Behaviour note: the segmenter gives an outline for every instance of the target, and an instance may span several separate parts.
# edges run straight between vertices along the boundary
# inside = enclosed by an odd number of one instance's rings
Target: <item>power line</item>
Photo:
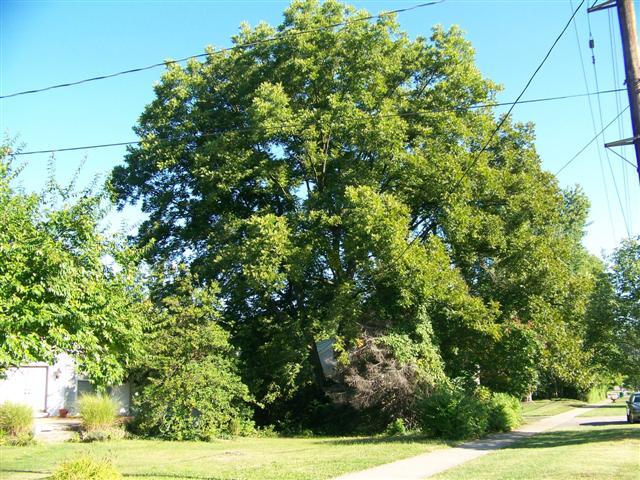
[[[604,172],[603,162],[601,150],[597,148],[597,155],[598,157],[602,183],[605,196],[605,201],[611,227],[611,233],[615,241],[615,228],[612,216],[607,184]],[[581,69],[585,86],[587,93],[590,90],[585,67],[577,24],[575,17],[573,21],[575,31]],[[589,110],[593,133],[596,134],[597,130],[595,116],[591,99],[589,96],[588,101]],[[587,19],[589,23],[589,47],[592,51],[592,63],[595,64],[594,42],[591,33],[590,19],[587,12]],[[573,11],[573,1],[570,0],[570,7]]]
[[[141,141],[131,141],[127,142],[122,142],[102,144],[98,144],[85,146],[69,147],[54,149],[40,150],[36,151],[20,152],[15,152],[14,155],[18,156],[40,154],[82,150],[86,150],[103,148],[132,145],[141,143]]]
[[[604,131],[617,121],[620,116],[630,107],[628,106],[620,112],[613,120],[603,127],[601,131],[597,132],[593,138],[585,145],[568,161],[557,171],[555,173],[556,177],[560,173],[566,168],[586,150],[591,144],[597,140]]]
[[[420,110],[408,112],[402,112],[376,115],[375,118],[381,118],[397,116],[410,116],[439,113],[455,112],[459,112],[467,110],[514,105],[516,102],[494,102],[490,103],[473,104],[468,106],[455,107],[447,109],[429,110]],[[86,150],[139,144],[142,140],[134,141],[110,143],[82,146],[58,148],[23,152],[15,152],[14,155],[28,155],[53,153],[69,151]],[[604,91],[576,94],[539,98],[519,101],[519,104],[528,104],[537,103],[598,95],[608,94],[626,90],[627,89],[611,89]],[[226,130],[229,131],[250,131],[254,128]],[[203,136],[210,136],[214,134],[203,134]]]
[[[627,235],[630,236],[630,231],[625,211],[620,194],[614,172],[612,167],[608,149],[605,149],[605,155],[608,167],[613,183],[621,214]],[[592,64],[595,81],[596,90],[599,90],[599,83],[595,57],[595,46],[592,35],[589,15],[587,12],[587,16],[589,23],[590,46],[592,50]],[[603,127],[603,122],[602,105],[599,97],[597,97],[597,102],[600,122],[600,126]],[[604,142],[604,135],[603,137],[603,144]]]
[[[420,4],[405,8],[382,12],[376,15],[371,15],[329,25],[315,28],[298,31],[286,31],[268,38],[221,49],[214,52],[203,53],[190,56],[175,60],[170,60],[149,65],[125,70],[109,74],[93,77],[71,82],[53,85],[46,87],[18,92],[0,96],[0,99],[4,99],[24,95],[31,94],[88,83],[144,71],[164,66],[181,63],[189,60],[212,56],[235,50],[248,48],[283,39],[349,25],[354,23],[377,19],[394,14],[398,14],[441,3],[446,0],[436,0]]]
[[[637,170],[637,166],[630,161],[624,156],[620,154],[613,149],[609,147],[605,147],[608,149],[613,153],[619,157],[625,162],[633,168],[635,169],[633,170]]]
[[[582,0],[550,47],[546,54],[527,82],[515,101],[493,131],[487,141],[481,149],[475,156],[470,165],[464,170],[462,175],[453,189],[455,192],[468,173],[477,163],[482,154],[490,144],[494,137],[500,130],[513,110],[520,100],[542,67],[546,62],[555,47],[566,31],[581,7],[586,1]]]
[[[618,68],[618,64],[615,46],[613,22],[613,18],[612,9],[607,9],[608,19],[609,36],[610,46],[610,50],[612,65],[614,85],[619,85]],[[620,165],[622,176],[622,180],[625,203],[627,212],[631,212],[631,207],[629,191],[627,171],[623,163]],[[624,138],[623,130],[624,130],[622,118],[618,119],[618,130],[619,138]],[[619,94],[615,94],[616,111],[619,112],[622,107],[622,103]],[[611,151],[627,161],[625,157],[612,150]],[[629,214],[629,221],[633,227],[632,220],[633,216]]]
[[[582,0],[550,47],[540,63],[529,78],[524,87],[505,115],[502,118],[496,127],[492,132],[489,138],[482,148],[474,157],[471,163],[463,172],[450,193],[454,192],[458,189],[462,182],[469,172],[477,163],[481,155],[487,148],[495,136],[503,126],[507,119],[526,91],[551,54],[553,50],[564,34],[580,9],[586,0]],[[425,225],[418,234],[414,236],[401,253],[394,261],[400,260],[417,239],[421,237],[426,232],[427,224]]]

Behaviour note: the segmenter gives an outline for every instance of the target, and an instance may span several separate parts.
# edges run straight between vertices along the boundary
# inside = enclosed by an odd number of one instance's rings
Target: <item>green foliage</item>
[[[462,388],[454,386],[441,386],[428,396],[422,399],[419,405],[421,427],[424,432],[430,434],[448,439],[460,439],[477,438],[487,432],[489,423],[489,414],[488,401],[477,394],[465,392]]]
[[[368,14],[336,1],[296,0],[286,10],[280,26],[243,26],[232,41],[253,46],[210,55],[203,61],[169,66],[135,129],[142,141],[127,154],[126,165],[114,169],[110,182],[114,198],[121,204],[141,201],[149,217],[139,231],[139,245],[153,244],[147,258],[155,268],[186,261],[204,284],[219,284],[221,313],[238,357],[239,374],[263,409],[262,422],[273,423],[292,418],[322,396],[327,387],[315,350],[315,341],[335,337],[341,360],[347,363],[369,337],[389,347],[388,365],[415,370],[410,383],[425,381],[431,387],[449,378],[487,376],[489,386],[517,395],[579,379],[576,390],[594,383],[594,353],[584,349],[584,316],[594,284],[589,258],[580,244],[589,204],[580,189],[562,191],[553,176],[541,169],[532,126],[506,122],[481,156],[476,155],[499,121],[489,108],[466,108],[493,100],[499,87],[483,77],[474,62],[474,50],[458,28],[434,27],[429,38],[408,38],[391,14],[372,22],[350,22]],[[348,28],[317,30],[307,36],[284,35],[276,42],[261,41],[281,32],[328,26],[350,21]]]
[[[0,434],[4,434],[15,439],[20,438],[24,438],[31,435],[34,426],[33,417],[33,409],[28,405],[11,402],[5,402],[0,405]]]
[[[522,408],[519,399],[511,395],[504,393],[493,393],[489,400],[489,413],[488,430],[492,432],[507,432],[519,426],[523,422],[522,413]]]
[[[583,394],[581,399],[585,401],[590,404],[595,403],[601,402],[607,398],[607,394],[609,389],[607,385],[596,385]]]
[[[397,418],[389,423],[384,432],[385,435],[392,436],[402,436],[407,434],[408,430],[403,419],[401,418]]]
[[[113,399],[105,395],[82,395],[78,401],[78,407],[82,422],[83,428],[86,432],[105,430],[112,428],[116,425],[118,413],[118,403]]]
[[[135,403],[137,410],[136,428],[144,434],[179,440],[207,440],[224,435],[238,435],[250,433],[254,427],[251,421],[250,394],[238,375],[235,354],[228,340],[228,335],[220,325],[219,306],[216,286],[197,286],[197,279],[183,272],[176,272],[172,280],[158,281],[152,293],[155,303],[150,312],[150,323],[145,338],[148,348],[140,373],[142,387],[136,397]]]
[[[66,352],[73,356],[81,372],[88,374],[97,386],[102,387],[123,381],[126,369],[138,354],[141,334],[141,299],[137,267],[138,252],[125,246],[124,239],[98,227],[105,214],[103,198],[90,191],[75,192],[73,186],[62,188],[51,179],[44,194],[25,194],[11,188],[10,183],[16,175],[11,169],[12,158],[6,147],[0,153],[0,282],[0,376],[9,367],[37,361],[52,362],[58,353]]]
[[[497,340],[489,343],[480,367],[482,384],[496,391],[506,392],[520,398],[526,396],[535,390],[539,380],[539,366],[541,350],[538,336],[532,326],[512,320],[500,326],[501,334]]]
[[[123,478],[121,474],[116,469],[111,460],[105,459],[96,459],[86,456],[64,462],[55,469],[51,478],[53,480],[118,480]]]
[[[611,278],[615,291],[615,327],[617,343],[621,353],[621,359],[617,370],[625,375],[630,385],[640,387],[640,339],[640,237],[625,240],[614,253],[611,259]]]
[[[419,404],[421,419],[421,427],[424,432],[448,439],[461,439],[476,438],[491,432],[502,432],[509,431],[521,424],[522,420],[521,406],[518,398],[504,393],[493,393],[485,387],[478,387],[473,390],[466,389],[455,384],[436,389],[432,394],[421,399]]]

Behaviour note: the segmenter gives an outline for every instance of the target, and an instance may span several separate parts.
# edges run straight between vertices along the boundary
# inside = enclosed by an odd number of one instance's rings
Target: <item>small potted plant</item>
[[[68,409],[67,409],[63,407],[59,409],[59,417],[62,418],[66,418],[69,412]]]

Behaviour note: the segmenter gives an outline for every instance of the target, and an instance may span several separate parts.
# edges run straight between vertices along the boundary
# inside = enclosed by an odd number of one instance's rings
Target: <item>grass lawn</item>
[[[595,479],[638,480],[640,468],[640,425],[629,425],[618,419],[608,422],[601,422],[542,433],[523,440],[506,449],[497,451],[433,477],[438,480],[527,479]]]
[[[563,413],[577,407],[583,407],[588,405],[584,402],[573,399],[561,399],[534,400],[536,401],[522,403],[522,412],[525,422],[527,424],[542,418]]]
[[[0,478],[4,480],[21,480],[46,478],[58,463],[84,453],[99,457],[109,457],[114,461],[118,469],[128,478],[151,480],[156,479],[285,479],[326,479],[346,472],[358,470],[446,447],[447,443],[421,437],[384,437],[334,438],[323,437],[319,438],[242,438],[205,443],[193,442],[169,442],[146,440],[127,440],[89,444],[73,443],[47,444],[25,447],[3,447],[0,451]]]
[[[626,405],[623,401],[619,401],[611,404],[597,406],[592,410],[590,410],[580,415],[580,417],[593,417],[616,416],[622,417],[626,420]]]

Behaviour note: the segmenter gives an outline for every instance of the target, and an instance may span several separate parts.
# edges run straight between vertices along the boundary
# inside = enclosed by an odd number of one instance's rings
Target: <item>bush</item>
[[[33,437],[33,409],[28,405],[21,404],[10,402],[5,402],[0,405],[0,434],[4,439],[3,443],[7,443],[15,445],[21,445],[30,443]]]
[[[116,401],[109,397],[104,395],[83,395],[78,401],[79,412],[82,418],[83,429],[88,432],[96,430],[107,430],[112,428],[117,424],[118,411],[119,407]]]
[[[115,480],[123,478],[121,474],[116,470],[112,462],[107,459],[96,460],[89,457],[80,457],[78,459],[67,461],[59,465],[54,472],[51,478],[53,480]]]
[[[421,428],[426,433],[449,439],[457,439],[476,438],[487,432],[489,421],[489,410],[487,401],[481,398],[476,392],[470,393],[465,391],[461,388],[453,386],[441,386],[430,395],[422,399],[419,404],[419,412]]]
[[[606,385],[599,385],[591,387],[587,392],[580,395],[581,399],[589,403],[596,403],[601,401],[607,398],[608,389]]]
[[[172,440],[210,440],[217,437],[252,434],[254,427],[246,400],[249,395],[246,387],[225,359],[212,355],[208,358],[185,363],[181,366],[177,366],[172,375],[168,372],[160,378],[152,378],[142,391],[136,402],[138,413],[135,426],[140,433]]]
[[[181,270],[169,282],[161,279],[152,286],[153,309],[150,316],[151,320],[146,336],[147,354],[139,374],[141,378],[140,389],[135,395],[136,420],[132,427],[141,434],[175,440],[209,440],[215,437],[251,434],[254,429],[250,405],[252,398],[238,371],[238,359],[227,332],[220,324],[219,302],[216,297],[217,289],[214,285],[200,287],[197,279]]]
[[[401,418],[397,418],[388,424],[384,432],[385,435],[392,436],[402,436],[408,433],[404,420]]]
[[[488,430],[494,432],[504,432],[509,431],[519,426],[522,422],[521,408],[520,401],[515,397],[505,393],[494,393],[489,400],[489,407]]]

